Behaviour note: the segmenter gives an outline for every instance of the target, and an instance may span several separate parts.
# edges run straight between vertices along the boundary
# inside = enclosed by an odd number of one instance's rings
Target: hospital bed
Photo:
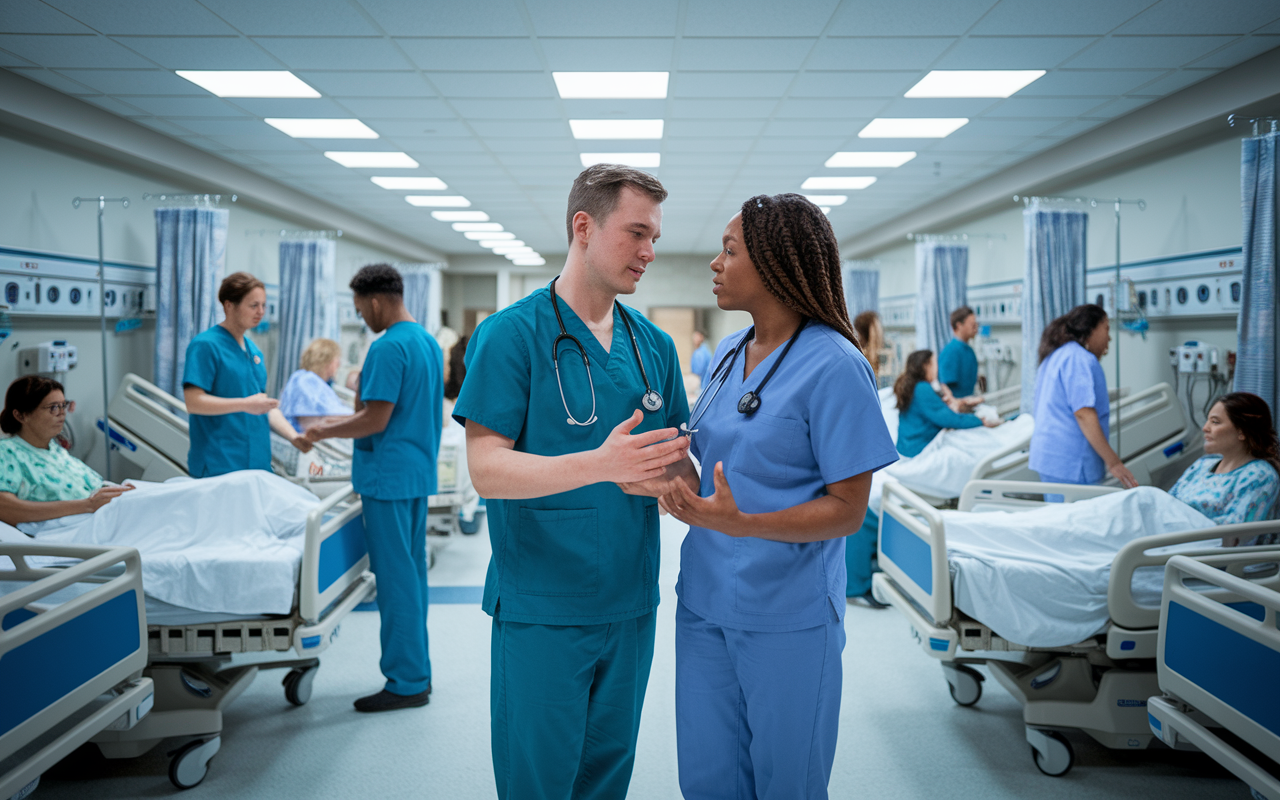
[[[1190,558],[1174,556],[1166,566],[1156,666],[1161,695],[1149,698],[1148,709],[1150,730],[1170,747],[1202,750],[1251,787],[1254,797],[1268,800],[1280,798],[1280,655],[1280,630],[1276,629],[1280,608],[1280,592],[1258,584],[1256,577],[1263,559],[1254,554]]]
[[[925,654],[940,661],[954,701],[968,707],[980,700],[984,676],[969,665],[985,664],[994,678],[1024,707],[1025,734],[1036,765],[1046,775],[1061,776],[1071,768],[1075,754],[1061,730],[1080,730],[1110,749],[1144,749],[1153,738],[1147,719],[1147,698],[1157,693],[1156,658],[1160,612],[1158,601],[1141,596],[1134,586],[1140,571],[1166,564],[1174,548],[1184,555],[1222,555],[1223,548],[1202,543],[1226,536],[1252,537],[1280,529],[1277,521],[1212,527],[1143,536],[1128,542],[1113,556],[1106,574],[1105,606],[1097,605],[1101,626],[1091,635],[1069,636],[1068,643],[1054,646],[1032,645],[999,635],[991,626],[957,608],[956,594],[963,578],[971,581],[968,592],[983,578],[1018,565],[989,559],[970,577],[963,573],[975,563],[949,555],[945,514],[903,486],[890,483],[883,490],[879,551],[880,572],[873,576],[873,596],[904,614]],[[1021,510],[1044,507],[1043,492],[1059,493],[1067,504],[1120,491],[1110,487],[981,480],[967,485],[959,501],[959,512]],[[1054,591],[1049,585],[1035,584],[1036,600],[1024,603],[1019,595],[1007,601],[1010,611],[1039,625],[1036,606],[1040,596]],[[1280,547],[1240,547],[1240,553],[1280,560]],[[1081,606],[1102,603],[1099,598],[1079,598]],[[1274,575],[1266,581],[1271,588],[1280,588]],[[1102,573],[1090,577],[1101,582]]]
[[[0,704],[0,798],[26,797],[35,789],[42,773],[84,743],[105,730],[128,731],[146,717],[153,700],[153,680],[142,675],[147,660],[145,620],[139,553],[131,548],[78,547],[0,542],[0,683],[5,698]],[[80,560],[71,567],[57,569],[32,567],[26,559],[40,555]],[[57,597],[78,584],[84,591],[65,599]],[[115,576],[106,579],[94,577],[117,567]]]

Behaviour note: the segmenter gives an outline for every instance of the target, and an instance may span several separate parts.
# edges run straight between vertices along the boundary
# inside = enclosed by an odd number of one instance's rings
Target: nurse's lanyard
[[[707,392],[703,392],[696,403],[689,423],[682,423],[680,429],[683,435],[690,436],[698,430],[696,426],[730,376],[738,355],[754,337],[754,325],[730,353],[725,356],[712,374],[708,386],[720,376],[720,382],[704,404],[702,399],[707,398]],[[761,395],[766,385],[780,366],[802,331],[807,326],[809,319],[805,317],[774,363],[756,389],[747,391],[739,400],[737,406],[738,412],[749,417],[759,410],[762,402]]]
[[[559,389],[567,416],[567,424],[574,426],[587,426],[596,423],[596,396],[588,357],[580,341],[566,330],[559,307],[555,286],[558,276],[550,284],[550,294],[560,333],[554,341],[552,356]],[[586,370],[592,395],[592,412],[586,421],[578,421],[569,409],[561,381],[558,363],[558,349],[561,342],[566,340],[573,343],[578,348]],[[663,407],[663,398],[651,387],[634,332],[625,309],[615,300],[614,304],[627,329],[646,390],[640,402],[646,411],[655,412]]]

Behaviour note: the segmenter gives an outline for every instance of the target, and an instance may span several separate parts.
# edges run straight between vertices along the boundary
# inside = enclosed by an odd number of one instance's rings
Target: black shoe
[[[431,691],[430,684],[426,691],[413,695],[398,695],[384,689],[377,694],[357,699],[354,703],[356,711],[369,713],[387,711],[424,706],[428,704]]]
[[[869,590],[862,595],[848,598],[848,602],[852,604],[854,603],[866,606],[871,609],[878,610],[889,608],[888,604],[882,603],[875,598],[872,591]]]

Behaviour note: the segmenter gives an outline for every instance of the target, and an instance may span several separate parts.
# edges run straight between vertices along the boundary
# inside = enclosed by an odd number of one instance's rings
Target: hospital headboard
[[[1121,399],[1118,403],[1113,403],[1111,422],[1111,445],[1116,447],[1117,431],[1121,432],[1119,456],[1125,461],[1173,437],[1181,437],[1186,431],[1188,425],[1182,405],[1178,400],[1172,387],[1167,383],[1159,383],[1145,390]],[[1118,413],[1120,425],[1115,425]]]

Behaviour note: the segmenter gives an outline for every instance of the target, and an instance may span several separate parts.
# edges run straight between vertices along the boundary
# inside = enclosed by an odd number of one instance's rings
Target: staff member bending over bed
[[[915,457],[944,429],[956,429],[998,426],[1000,421],[985,421],[975,415],[953,411],[932,387],[938,378],[937,360],[932,351],[919,349],[909,355],[903,372],[895,382],[894,390],[900,415],[897,449],[902,456]]]
[[[308,344],[300,358],[300,368],[291,375],[281,393],[279,404],[279,409],[291,426],[304,432],[314,425],[332,417],[350,416],[354,411],[340,399],[330,384],[341,365],[341,348],[336,341],[325,338],[317,338]]]
[[[12,383],[6,392],[4,409],[0,414],[0,430],[12,437],[0,441],[0,520],[11,525],[48,520],[75,514],[91,513],[133,487],[106,485],[96,472],[70,454],[53,439],[61,432],[72,403],[65,399],[63,386],[57,381],[33,375],[20,378]]]
[[[190,417],[190,444],[187,469],[192,477],[209,477],[244,469],[271,470],[271,447],[269,433],[273,430],[305,453],[311,447],[277,409],[278,402],[266,395],[267,373],[262,352],[245,334],[260,323],[266,308],[265,284],[251,275],[239,271],[223,279],[218,294],[226,319],[193,338],[186,350],[183,380],[185,405]]]

